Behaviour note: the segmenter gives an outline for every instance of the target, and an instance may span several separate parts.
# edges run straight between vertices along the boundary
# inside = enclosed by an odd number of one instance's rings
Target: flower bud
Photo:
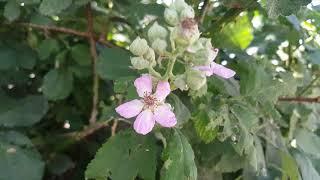
[[[134,68],[140,70],[147,68],[148,68],[149,64],[151,63],[149,62],[142,57],[132,57],[131,59],[131,63]]]
[[[204,73],[198,70],[193,69],[189,69],[186,74],[186,80],[187,84],[191,90],[198,90],[203,86],[206,84],[206,77]]]
[[[178,14],[176,10],[170,8],[166,8],[164,12],[164,17],[167,23],[170,25],[174,26],[178,24],[179,23],[179,19]]]
[[[188,86],[186,82],[186,75],[184,74],[180,74],[182,75],[177,75],[174,81],[174,85],[178,88],[183,91],[186,90],[188,90]]]
[[[152,44],[152,48],[159,54],[163,54],[166,50],[167,46],[167,42],[164,40],[158,38],[158,39],[155,40]]]
[[[175,3],[174,1],[173,6],[178,13],[181,13],[184,9],[188,7],[188,4],[183,0],[175,0]]]
[[[205,66],[210,65],[210,64],[212,61],[213,60],[212,57],[211,49],[201,49],[199,50],[191,56],[191,62],[196,66]]]
[[[150,28],[148,31],[148,36],[150,41],[153,41],[158,38],[163,39],[165,39],[168,34],[167,30],[164,27],[160,26],[156,21]]]
[[[172,30],[171,37],[177,44],[184,46],[188,46],[192,44],[199,39],[200,35],[200,34],[197,23],[194,19],[190,19],[190,18],[182,21],[180,25]]]
[[[194,19],[193,18],[195,17],[195,13],[193,8],[191,6],[187,6],[181,13],[180,15],[180,19],[182,20],[190,18]]]
[[[155,53],[153,49],[151,48],[149,48],[147,52],[148,53],[145,53],[144,57],[143,55],[144,59],[146,59],[150,64],[151,62],[151,66],[155,66],[156,64],[155,57]]]
[[[129,49],[134,55],[138,56],[142,56],[146,53],[149,48],[149,47],[146,40],[144,39],[139,38],[141,37],[137,37],[131,44],[129,48]]]

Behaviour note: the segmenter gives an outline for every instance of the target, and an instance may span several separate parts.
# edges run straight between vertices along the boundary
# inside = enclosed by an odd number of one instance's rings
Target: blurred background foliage
[[[171,1],[149,0],[105,0],[0,0],[0,180],[81,179],[111,179],[115,180],[144,179],[175,179],[179,180],[192,179],[206,180],[253,179],[289,179],[320,180],[320,133],[319,129],[320,115],[320,34],[320,2],[308,0],[193,0],[187,1],[196,11],[202,36],[211,38],[214,46],[221,50],[217,61],[234,69],[238,73],[234,79],[225,80],[215,77],[209,78],[208,91],[205,95],[198,94],[190,96],[186,92],[175,91],[169,98],[179,122],[179,129],[163,129],[147,136],[139,136],[131,131],[131,122],[118,118],[113,108],[122,102],[137,97],[132,81],[139,74],[130,68],[130,54],[127,49],[132,40],[137,36],[145,37],[148,27],[156,20],[163,23],[163,10]]]

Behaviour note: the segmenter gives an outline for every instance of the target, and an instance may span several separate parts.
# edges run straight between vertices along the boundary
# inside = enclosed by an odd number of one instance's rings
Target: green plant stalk
[[[150,73],[151,75],[160,79],[162,79],[162,77],[160,73],[159,73],[155,70],[154,70],[152,66],[149,66],[148,71],[149,71],[149,75]]]
[[[169,63],[168,63],[166,72],[163,78],[162,79],[166,81],[172,76],[173,76],[173,73],[172,73],[177,57],[178,56],[173,56],[172,59],[169,60]]]

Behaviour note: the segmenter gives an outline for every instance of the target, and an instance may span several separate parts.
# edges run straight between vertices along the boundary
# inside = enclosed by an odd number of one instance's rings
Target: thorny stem
[[[93,87],[92,92],[93,90],[92,105],[91,115],[89,121],[89,122],[91,125],[95,123],[97,119],[98,110],[99,94],[99,79],[96,67],[97,63],[97,59],[98,57],[96,47],[96,42],[94,38],[93,21],[92,11],[90,5],[87,5],[86,11],[87,13],[87,19],[88,25],[87,34],[89,35],[88,39],[90,44],[90,51],[92,59],[93,77]]]
[[[291,102],[306,103],[320,103],[320,96],[314,98],[302,97],[281,97],[277,99],[280,101],[287,101]]]

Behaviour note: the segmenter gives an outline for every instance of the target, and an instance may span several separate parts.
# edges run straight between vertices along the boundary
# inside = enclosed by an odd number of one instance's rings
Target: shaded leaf
[[[48,109],[48,102],[41,96],[29,96],[25,98],[21,99],[14,99],[7,97],[2,93],[1,92],[0,96],[3,102],[3,103],[0,107],[0,126],[12,127],[17,126],[30,126],[36,123],[41,120],[41,119],[46,113]]]
[[[125,180],[134,179],[138,176],[142,178],[147,180],[151,180],[155,179],[156,166],[157,150],[156,140],[151,136],[140,136],[130,130],[129,131],[121,132],[116,135],[108,140],[98,151],[95,157],[88,166],[85,174],[86,178],[99,179],[104,179],[108,177],[114,180]]]
[[[71,71],[65,70],[54,69],[50,71],[45,75],[42,87],[43,88],[43,92],[46,97],[51,100],[58,100],[63,99],[69,96],[73,88],[73,76]]]
[[[29,139],[23,135],[19,133],[10,131],[12,132],[1,132],[0,135],[0,180],[19,180],[23,179],[34,180],[41,180],[43,175],[44,167],[44,162],[42,162],[41,158],[38,152],[33,148],[31,143]],[[9,134],[14,136],[15,139],[11,138],[7,139]],[[24,145],[28,145],[28,147],[23,147]]]
[[[185,136],[178,130],[174,130],[174,132],[170,138],[168,140],[168,144],[166,148],[165,148],[163,152],[163,156],[164,164],[161,171],[161,180],[184,179],[192,180],[196,180],[197,178],[197,168],[195,164],[194,158],[194,154],[192,148],[189,143]]]
[[[17,19],[20,15],[20,9],[19,5],[16,1],[12,0],[11,0],[7,2],[4,8],[4,15],[9,21],[13,21]]]
[[[72,2],[72,0],[43,0],[39,8],[40,13],[46,15],[56,15],[64,10],[70,6]]]
[[[97,70],[99,74],[103,79],[108,80],[115,80],[122,77],[136,76],[136,73],[131,69],[130,68],[131,64],[130,59],[130,55],[128,51],[118,48],[104,48],[100,54],[97,66]]]

